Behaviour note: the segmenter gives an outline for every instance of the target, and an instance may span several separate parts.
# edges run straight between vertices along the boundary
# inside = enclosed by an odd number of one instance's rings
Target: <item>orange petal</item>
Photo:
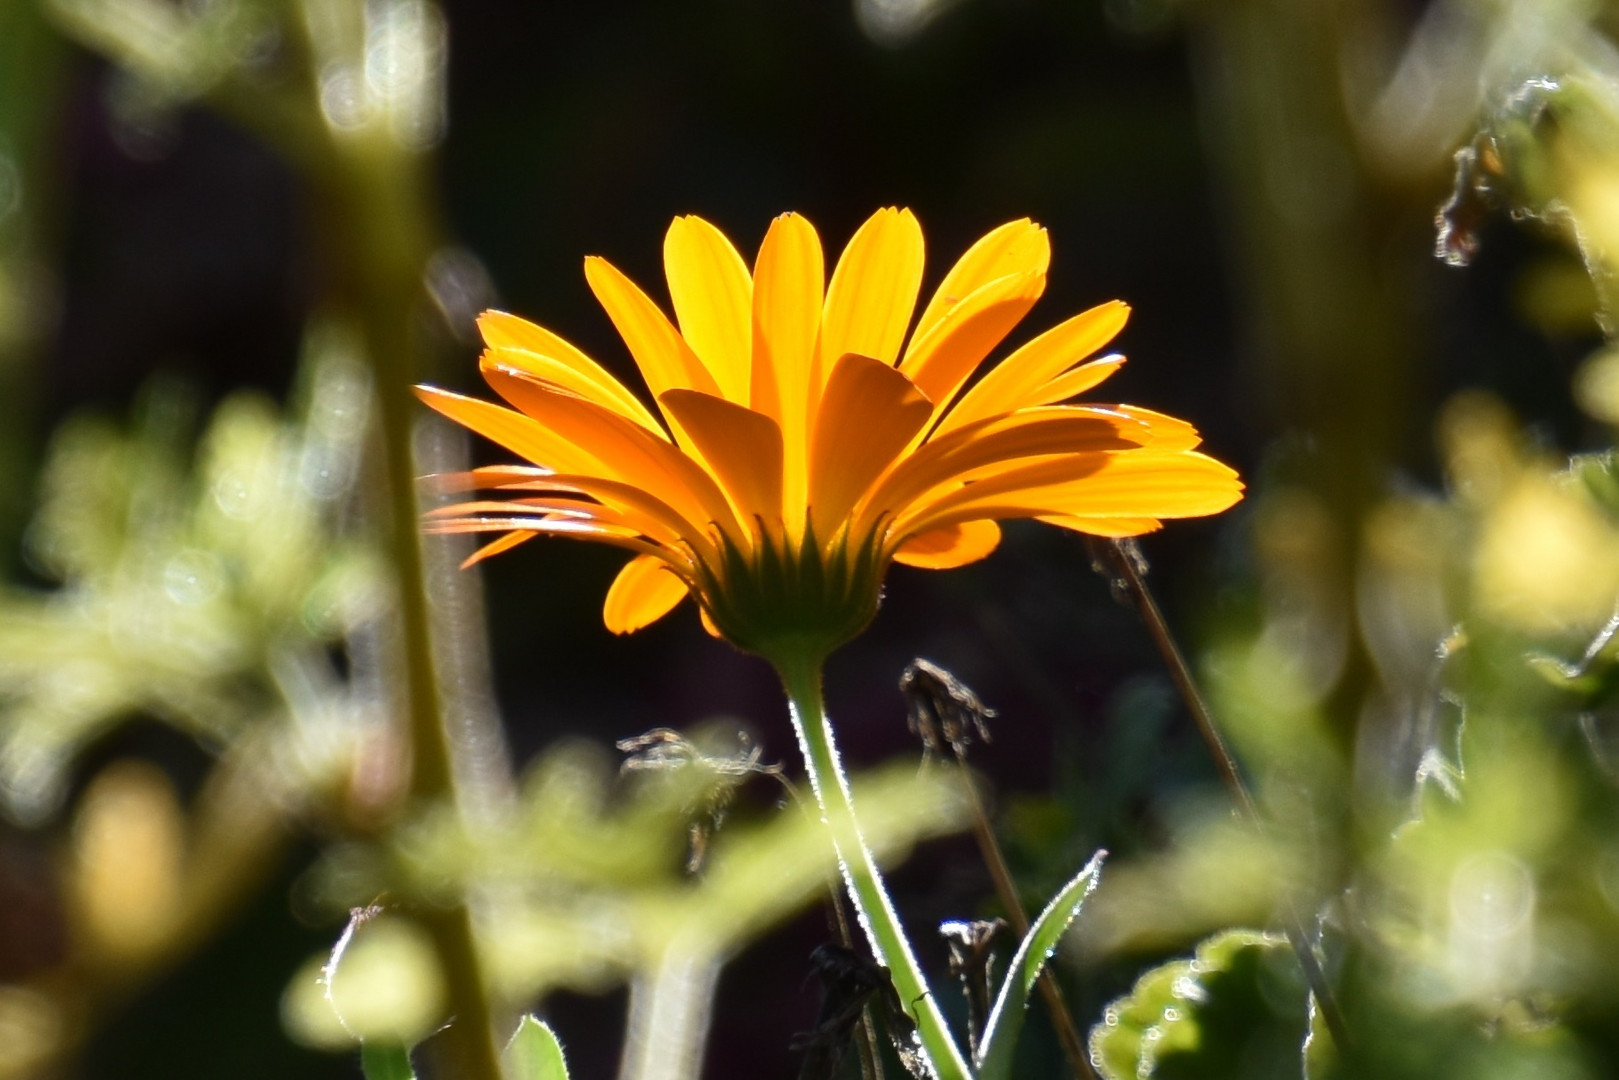
[[[711,521],[736,536],[737,523],[722,492],[707,473],[677,448],[648,434],[644,429],[601,405],[515,378],[493,370],[486,376],[501,394],[562,439],[587,448],[602,468],[583,471],[617,480],[655,495],[697,528]]]
[[[926,424],[932,413],[932,404],[903,374],[879,360],[848,353],[835,366],[828,381],[813,440],[809,479],[809,504],[814,520],[822,525],[822,539],[830,539],[854,505]]]
[[[1190,423],[1165,414],[1135,406],[1119,405],[1112,408],[1145,424],[1151,433],[1147,444],[1155,451],[1178,451],[1195,449],[1201,442],[1199,434]]]
[[[803,530],[802,512],[807,500],[808,446],[817,405],[811,396],[811,376],[823,305],[824,263],[819,239],[810,223],[798,214],[785,214],[774,219],[762,244],[754,269],[752,404],[754,410],[778,421],[784,444],[784,507],[788,517],[788,528],[795,533]]]
[[[487,558],[511,549],[540,534],[529,530],[513,530],[480,548],[461,562],[460,569],[465,570]]]
[[[631,281],[604,259],[592,256],[584,260],[587,282],[628,347],[654,397],[671,388],[691,388],[718,394],[717,382],[660,309]]]
[[[659,402],[683,426],[705,456],[717,479],[730,497],[738,516],[745,524],[759,520],[769,527],[782,519],[782,436],[774,420],[737,404],[691,390],[671,390]]]
[[[893,556],[895,561],[910,566],[928,569],[950,569],[969,564],[987,556],[998,546],[1002,532],[993,521],[980,520],[965,522],[913,536],[902,544]]]
[[[482,489],[520,486],[532,481],[542,481],[553,474],[550,469],[533,466],[496,465],[455,472],[432,474],[419,478],[421,489],[431,494],[444,495]]]
[[[957,303],[924,334],[914,337],[899,368],[939,407],[945,406],[989,353],[1024,316],[1040,296],[1045,286],[1044,270],[1007,275],[984,284]]]
[[[884,512],[902,512],[939,486],[983,481],[986,475],[1017,469],[1029,463],[1027,459],[1053,455],[1072,456],[1127,449],[1147,443],[1150,437],[1149,429],[1139,421],[1117,412],[1091,407],[1062,406],[1022,410],[1012,415],[978,422],[946,435],[931,438],[890,472],[875,489],[861,516],[864,523]]]
[[[1042,387],[1113,339],[1126,323],[1130,308],[1115,300],[1079,314],[1031,340],[991,369],[963,398],[941,424],[941,432],[978,419],[1010,412],[1019,407],[1067,399],[1102,380],[1124,361],[1122,357],[1114,359],[1114,366],[1093,369],[1094,380],[1088,383],[1081,379],[1059,397],[1045,397],[1044,401],[1033,400]]]
[[[664,246],[665,272],[682,337],[712,375],[725,399],[745,406],[749,401],[752,341],[752,283],[746,264],[724,235],[710,223],[695,216],[675,217],[666,235]]]
[[[633,559],[619,572],[608,592],[604,606],[604,621],[608,629],[616,634],[627,634],[640,629],[664,616],[689,594],[687,583],[671,571],[667,562],[654,555],[640,555]]]
[[[498,365],[526,374],[606,405],[661,434],[661,427],[635,395],[617,379],[576,347],[547,329],[519,317],[491,309],[479,315],[478,326],[488,348],[480,362],[481,366]]]
[[[423,402],[447,417],[538,465],[555,471],[591,472],[600,465],[593,455],[530,416],[489,402],[452,393],[428,386],[416,386],[416,394]]]
[[[639,537],[585,521],[522,516],[519,512],[505,516],[483,515],[432,521],[426,524],[424,531],[430,535],[454,535],[477,532],[529,532],[537,535],[562,536],[609,544],[643,554],[654,554],[662,558],[675,558],[677,553],[649,542]]]
[[[1090,535],[1117,538],[1136,536],[1157,531],[1162,528],[1162,522],[1153,518],[1082,518],[1057,515],[1041,515],[1038,520],[1052,525]]]
[[[837,360],[847,353],[856,353],[894,364],[914,311],[923,271],[924,245],[921,228],[910,210],[881,209],[859,228],[844,251],[831,278],[825,301],[818,353],[823,383]]]
[[[1125,357],[1119,354],[1112,354],[1080,365],[1049,381],[1030,393],[1028,404],[1049,404],[1068,400],[1091,389],[1109,377],[1125,364]]]
[[[949,492],[895,524],[897,533],[929,530],[967,520],[1054,516],[1095,519],[1114,518],[1151,519],[1202,516],[1226,510],[1241,498],[1243,487],[1234,470],[1215,460],[1196,452],[1162,452],[1150,448],[1082,456],[1072,460],[1044,461]]]
[[[1045,230],[1028,219],[1021,219],[998,227],[977,241],[958,261],[947,274],[922,314],[913,333],[913,341],[927,335],[952,307],[986,283],[1003,276],[1031,271],[1043,274],[1049,268],[1050,246]]]

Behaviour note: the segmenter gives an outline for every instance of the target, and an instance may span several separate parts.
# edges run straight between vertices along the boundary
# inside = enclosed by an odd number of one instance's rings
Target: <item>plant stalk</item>
[[[926,982],[858,826],[853,809],[847,777],[841,765],[831,726],[824,710],[820,656],[791,656],[774,660],[789,701],[792,720],[813,789],[837,851],[845,883],[873,953],[889,969],[901,1002],[916,1024],[921,1044],[939,1080],[971,1080],[971,1069],[963,1057]]]
[[[1244,819],[1261,835],[1267,831],[1254,799],[1200,689],[1144,577],[1138,557],[1119,540],[1097,540],[1092,542],[1093,555],[1099,555],[1098,564],[1104,566],[1117,584],[1123,586],[1143,620],[1223,780]],[[1291,899],[1284,900],[1283,927],[1334,1043],[1345,1052],[1353,1045],[1321,965]]]

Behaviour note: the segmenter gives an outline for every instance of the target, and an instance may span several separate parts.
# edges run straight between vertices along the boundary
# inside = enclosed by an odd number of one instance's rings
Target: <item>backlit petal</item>
[[[925,508],[916,508],[895,526],[902,533],[931,530],[967,520],[1059,516],[1070,519],[1171,518],[1209,515],[1228,508],[1240,499],[1243,487],[1234,470],[1200,453],[1139,449],[1040,462],[946,493]]]
[[[487,377],[500,393],[561,438],[588,449],[603,468],[600,474],[656,494],[687,520],[699,526],[712,521],[735,536],[737,524],[721,491],[708,474],[677,448],[648,434],[644,429],[603,406],[492,370]]]
[[[640,629],[664,616],[689,594],[688,584],[670,570],[667,562],[653,555],[638,555],[619,572],[608,592],[604,606],[604,621],[608,629],[616,634],[627,634]]]
[[[1044,271],[1028,271],[992,280],[959,301],[925,333],[913,339],[899,368],[940,407],[946,406],[967,379],[1036,302],[1045,287]]]
[[[516,370],[602,403],[661,434],[662,429],[639,399],[617,379],[576,347],[545,328],[516,316],[490,309],[479,316],[478,326],[488,348],[480,363],[485,366],[494,365]]]
[[[993,521],[980,520],[960,523],[911,537],[895,551],[894,560],[905,565],[928,569],[950,569],[969,564],[988,556],[999,544],[1002,532]]]
[[[1091,389],[1109,377],[1125,363],[1125,356],[1112,354],[1078,366],[1042,385],[1028,394],[1026,404],[1037,405],[1066,401]]]
[[[1006,275],[1028,272],[1044,273],[1049,268],[1050,254],[1049,239],[1044,229],[1027,219],[1020,219],[998,227],[980,239],[963,255],[946,275],[918,321],[912,340],[924,337],[953,306],[986,283]]]
[[[946,435],[932,438],[890,472],[873,492],[860,518],[868,524],[884,512],[904,513],[908,506],[942,485],[952,485],[969,480],[982,480],[984,473],[1001,472],[1027,464],[1026,459],[1050,455],[1074,455],[1126,449],[1148,443],[1151,431],[1142,423],[1117,411],[1086,407],[1046,407],[979,422]]]
[[[850,353],[836,364],[828,381],[813,440],[810,471],[810,513],[819,526],[822,538],[827,540],[870,486],[924,427],[932,413],[932,404],[902,373],[878,360]]]
[[[487,558],[509,550],[540,534],[529,530],[513,530],[480,548],[461,562],[460,569],[466,569]]]
[[[709,393],[719,393],[716,381],[660,309],[631,281],[603,258],[591,256],[585,260],[585,271],[588,284],[615,326],[637,364],[654,398],[671,388],[690,388]]]
[[[1190,423],[1156,411],[1128,405],[1119,405],[1112,408],[1147,425],[1150,431],[1149,446],[1156,451],[1178,451],[1195,449],[1201,442],[1201,438],[1195,428]]]
[[[1138,536],[1157,531],[1162,528],[1162,521],[1152,518],[1078,518],[1059,515],[1041,515],[1036,519],[1042,522],[1089,535],[1116,538]]]
[[[726,400],[747,405],[751,375],[752,331],[751,327],[752,281],[745,262],[722,233],[710,223],[695,216],[675,217],[666,235],[664,246],[665,273],[682,337],[713,376]]]
[[[911,211],[888,208],[878,211],[859,228],[841,256],[827,290],[818,352],[823,384],[837,360],[847,353],[856,353],[894,364],[914,310],[923,272],[924,244],[920,226]]]
[[[941,432],[978,419],[1011,411],[1021,406],[1040,403],[1034,400],[1037,391],[1113,339],[1123,327],[1129,315],[1128,305],[1115,301],[1091,309],[1056,326],[1023,345],[985,374],[955,407],[941,425]],[[1111,374],[1113,368],[1092,368],[1096,381],[1066,390],[1061,397],[1047,398],[1052,401],[1069,398]],[[1124,362],[1120,356],[1113,365]]]
[[[666,393],[659,403],[681,422],[708,460],[710,468],[730,498],[739,518],[746,526],[759,519],[772,527],[781,521],[783,442],[775,421],[749,408],[694,391],[677,390]]]
[[[587,450],[524,414],[492,403],[452,393],[428,386],[417,386],[416,393],[419,398],[438,412],[540,466],[557,471],[588,472],[598,467],[598,462]]]
[[[799,214],[783,214],[773,221],[762,244],[754,270],[752,403],[753,409],[778,421],[784,443],[784,503],[791,531],[802,530],[807,490],[809,436],[816,405],[809,389],[823,304],[824,264],[820,241],[811,224]]]

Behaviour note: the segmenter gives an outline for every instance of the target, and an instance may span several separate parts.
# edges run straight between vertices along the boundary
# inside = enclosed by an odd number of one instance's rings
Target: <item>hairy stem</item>
[[[789,700],[792,718],[811,784],[838,853],[842,872],[861,925],[876,958],[889,969],[901,1002],[916,1024],[923,1048],[939,1080],[970,1080],[971,1072],[948,1028],[915,957],[858,826],[847,781],[824,708],[820,657],[786,657],[775,662]]]

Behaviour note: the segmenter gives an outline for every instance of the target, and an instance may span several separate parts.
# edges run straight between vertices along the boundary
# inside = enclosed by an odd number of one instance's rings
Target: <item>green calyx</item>
[[[774,662],[785,656],[823,656],[859,634],[873,618],[879,605],[883,564],[875,536],[852,548],[844,531],[823,550],[810,521],[801,540],[760,528],[755,533],[755,551],[746,553],[727,538],[720,536],[721,566],[699,566],[702,602],[714,627],[735,646]]]

